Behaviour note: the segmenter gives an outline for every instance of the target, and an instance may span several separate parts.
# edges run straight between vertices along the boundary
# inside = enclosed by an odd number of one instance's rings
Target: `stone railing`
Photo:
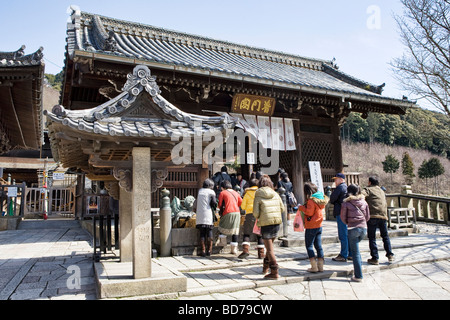
[[[450,198],[416,194],[411,193],[409,185],[402,188],[402,193],[398,194],[386,194],[388,207],[407,208],[415,208],[416,220],[421,221],[449,224],[450,208]]]

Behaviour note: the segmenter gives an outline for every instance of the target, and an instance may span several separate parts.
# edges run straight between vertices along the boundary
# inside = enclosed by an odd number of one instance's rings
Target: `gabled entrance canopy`
[[[131,151],[133,147],[152,147],[152,161],[161,161],[169,165],[171,158],[170,152],[180,137],[189,137],[234,128],[235,122],[227,115],[209,117],[192,114],[182,111],[162,97],[158,86],[148,67],[140,65],[134,68],[120,94],[113,99],[95,108],[82,110],[66,110],[62,105],[55,106],[51,112],[45,112],[49,122],[49,133],[51,140],[53,153],[56,160],[60,161],[65,168],[76,167],[92,173],[98,172],[105,168],[128,167],[131,160]]]
[[[210,117],[201,116],[183,112],[161,96],[159,87],[147,66],[137,65],[129,76],[120,94],[113,99],[95,108],[75,111],[67,110],[61,106],[55,106],[51,112],[46,112],[49,122],[49,134],[51,138],[53,153],[65,167],[78,167],[91,174],[98,175],[98,180],[118,180],[120,200],[120,248],[121,262],[132,262],[134,279],[148,278],[152,276],[151,260],[152,252],[151,236],[152,232],[151,212],[152,204],[152,193],[162,186],[162,181],[168,176],[168,167],[171,163],[171,151],[178,139],[173,138],[201,135],[215,131],[221,132],[234,127],[234,123],[229,121],[229,115]],[[166,214],[161,213],[161,225],[166,225],[163,221],[171,221],[170,209]],[[161,228],[161,235],[169,233]]]

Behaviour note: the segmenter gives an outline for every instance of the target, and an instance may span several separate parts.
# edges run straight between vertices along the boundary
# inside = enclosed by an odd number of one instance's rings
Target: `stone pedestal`
[[[139,279],[151,277],[151,262],[152,254],[151,235],[152,231],[151,218],[151,155],[150,148],[135,147],[132,152],[133,162],[132,208],[132,219],[133,241],[133,279]]]

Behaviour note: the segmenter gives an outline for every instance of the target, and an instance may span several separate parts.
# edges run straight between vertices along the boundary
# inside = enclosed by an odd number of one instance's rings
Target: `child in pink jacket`
[[[359,186],[353,184],[347,187],[347,193],[348,197],[344,199],[341,208],[341,212],[340,216],[342,221],[348,226],[348,238],[350,251],[353,258],[354,272],[353,281],[361,282],[363,278],[362,271],[362,263],[359,248],[359,242],[364,239],[367,233],[367,222],[370,218],[369,206],[365,200],[365,196],[361,194],[361,190]]]

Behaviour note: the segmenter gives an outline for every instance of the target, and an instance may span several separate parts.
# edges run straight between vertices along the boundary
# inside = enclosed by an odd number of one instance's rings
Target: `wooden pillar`
[[[292,179],[294,194],[298,200],[299,205],[305,202],[303,200],[303,185],[304,183],[303,178],[302,155],[302,142],[300,128],[300,121],[293,121],[295,137],[296,149],[293,153]]]
[[[198,188],[202,188],[204,180],[205,181],[208,177],[209,179],[209,170],[208,165],[207,163],[203,163],[201,167],[199,168],[198,175]]]
[[[138,279],[151,277],[151,269],[152,247],[151,241],[152,237],[151,210],[151,152],[150,148],[135,147],[132,152],[133,162],[133,171],[132,175],[133,179],[132,194],[132,219],[133,241],[133,278]]]
[[[340,135],[340,128],[337,122],[337,120],[332,126],[332,133],[334,138],[333,145],[333,156],[336,158],[335,167],[336,172],[344,172],[343,162],[342,147]]]

